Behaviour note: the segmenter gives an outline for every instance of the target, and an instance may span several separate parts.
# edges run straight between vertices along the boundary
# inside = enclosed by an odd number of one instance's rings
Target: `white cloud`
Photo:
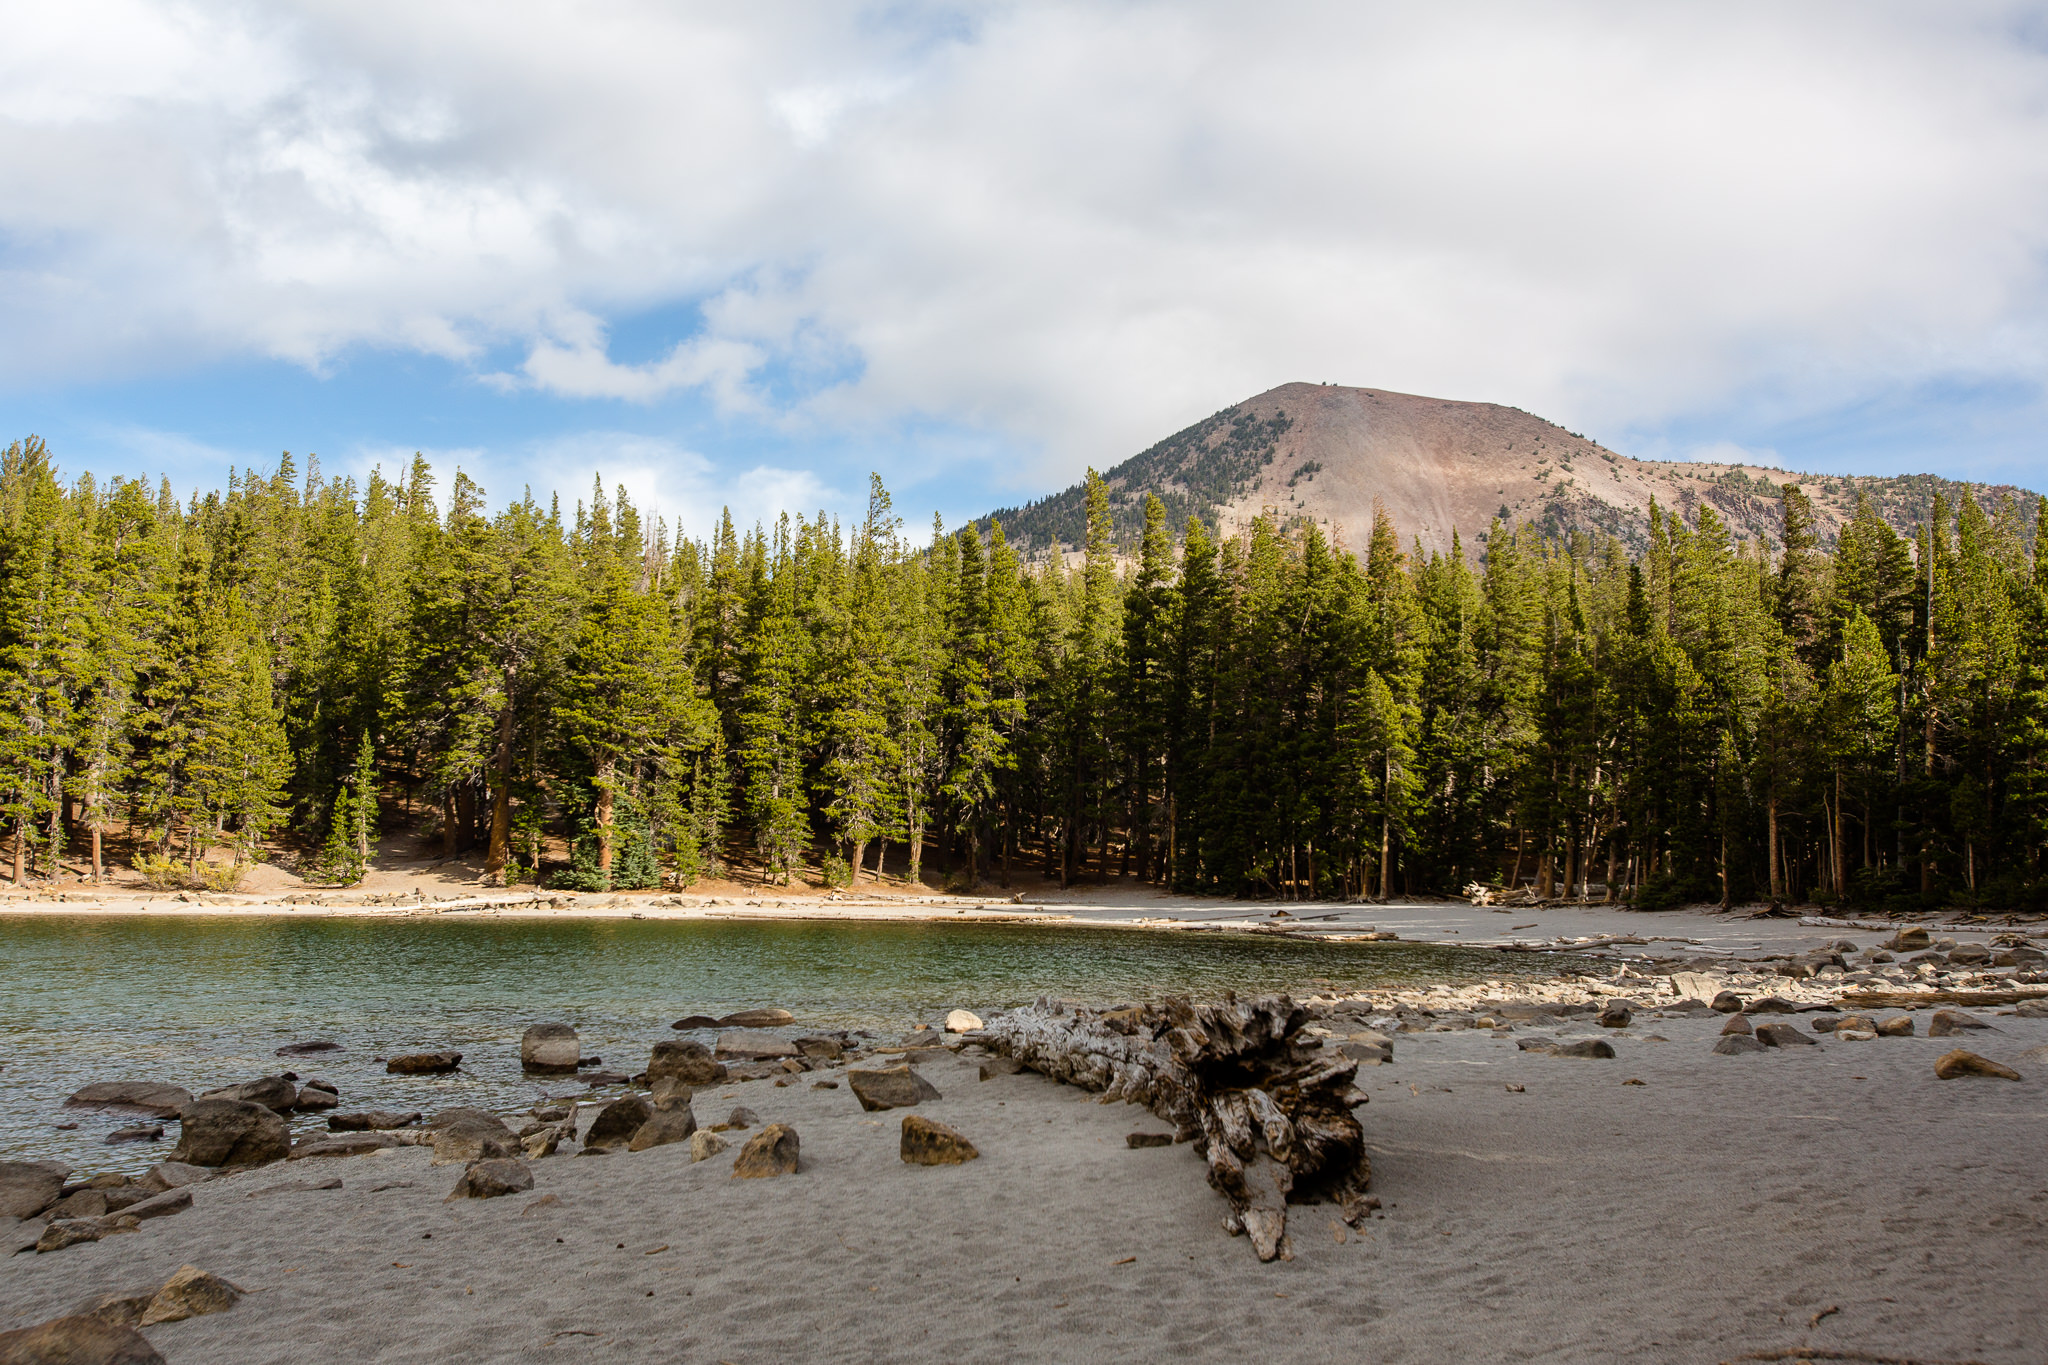
[[[631,0],[603,7],[364,0],[297,7],[101,0],[11,15],[0,116],[1,370],[20,385],[259,353],[318,366],[351,345],[395,347],[471,361],[502,345],[525,357],[499,384],[567,397],[648,401],[695,389],[727,412],[842,428],[932,420],[991,431],[1046,452],[1043,462],[989,468],[990,483],[1012,489],[1117,459],[1223,404],[1287,379],[1325,379],[1516,403],[1600,435],[1742,401],[1802,414],[1946,374],[2043,379],[2043,262],[2048,259],[2048,72],[2037,5],[1517,3],[1432,5],[1158,3],[688,8]],[[706,326],[651,363],[620,363],[607,349],[604,319],[681,302],[698,304]]]

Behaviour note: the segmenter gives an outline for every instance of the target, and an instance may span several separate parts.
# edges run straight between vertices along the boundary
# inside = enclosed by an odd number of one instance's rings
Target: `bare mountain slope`
[[[1377,501],[1384,503],[1405,544],[1417,538],[1428,550],[1448,550],[1455,530],[1475,552],[1494,517],[1556,530],[1613,533],[1634,551],[1646,545],[1650,499],[1693,520],[1700,504],[1711,504],[1737,536],[1777,542],[1782,529],[1777,488],[1794,479],[1813,497],[1826,541],[1853,512],[1861,490],[1901,532],[1925,517],[1936,490],[1955,500],[1968,488],[1990,503],[2012,495],[2030,512],[2036,494],[2010,486],[1965,485],[1931,475],[1893,477],[1795,475],[1760,466],[1634,460],[1516,408],[1338,386],[1291,382],[1219,412],[1106,472],[1120,544],[1134,544],[1147,492],[1163,498],[1176,533],[1190,514],[1227,533],[1265,511],[1287,522],[1314,519],[1348,548],[1364,549]],[[1085,535],[1084,494],[1080,484],[1035,503],[996,512],[1010,538],[1042,551],[1054,542],[1076,547]]]

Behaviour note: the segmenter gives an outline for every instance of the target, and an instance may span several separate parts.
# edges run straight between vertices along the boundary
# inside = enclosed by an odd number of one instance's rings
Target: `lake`
[[[0,916],[6,968],[0,979],[0,1159],[62,1159],[81,1172],[142,1169],[166,1153],[178,1130],[170,1123],[163,1143],[107,1147],[104,1134],[138,1117],[61,1109],[63,1099],[91,1080],[155,1079],[198,1091],[288,1069],[337,1084],[344,1108],[436,1109],[464,1103],[502,1110],[578,1089],[574,1081],[528,1079],[518,1071],[517,1040],[530,1023],[559,1019],[579,1029],[584,1051],[629,1074],[645,1068],[649,1047],[681,1016],[781,1005],[807,1029],[868,1029],[888,1039],[959,1006],[986,1013],[1048,994],[1099,1004],[1285,990],[1294,992],[1548,976],[1564,964],[1534,956],[1402,943],[1322,943],[1259,935],[975,924],[293,917]],[[463,1072],[449,1077],[389,1077],[373,1057],[444,1048],[464,1052]],[[281,1060],[277,1046],[317,1038],[343,1043],[344,1052]],[[319,1117],[294,1118],[294,1131],[325,1128]]]

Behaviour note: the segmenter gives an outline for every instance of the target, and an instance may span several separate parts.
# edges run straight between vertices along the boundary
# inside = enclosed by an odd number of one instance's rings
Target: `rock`
[[[465,1198],[491,1198],[533,1190],[534,1180],[530,1168],[521,1160],[510,1158],[489,1158],[472,1163],[444,1202]]]
[[[719,1021],[713,1017],[702,1015],[692,1015],[676,1021],[670,1026],[674,1029],[681,1030],[712,1029],[719,1026]]]
[[[226,1311],[234,1307],[243,1292],[239,1288],[188,1263],[178,1269],[154,1295],[142,1316],[140,1325],[147,1326]]]
[[[794,1043],[799,1054],[805,1058],[815,1060],[838,1060],[845,1054],[844,1044],[838,1039],[821,1036],[797,1038]]]
[[[1600,1026],[1608,1028],[1623,1028],[1630,1025],[1633,1015],[1631,1002],[1621,998],[1610,998],[1603,1006],[1596,1020]]]
[[[732,1110],[726,1121],[726,1125],[730,1128],[746,1129],[758,1125],[761,1121],[759,1115],[754,1111],[744,1106],[738,1106]]]
[[[113,1131],[104,1138],[104,1143],[109,1145],[160,1140],[164,1134],[164,1125],[156,1124],[131,1126]]]
[[[556,1123],[572,1119],[575,1111],[574,1106],[565,1104],[541,1104],[528,1111],[538,1121],[548,1123]]]
[[[136,1182],[139,1186],[157,1191],[179,1188],[211,1179],[214,1174],[212,1170],[196,1165],[171,1159],[153,1166]]]
[[[1845,1031],[1868,1032],[1874,1036],[1878,1028],[1876,1021],[1870,1016],[1859,1014],[1851,1014],[1829,1024],[1826,1030],[1836,1033],[1838,1037]],[[1818,1031],[1822,1031],[1823,1019],[1817,1018],[1814,1022],[1814,1028]]]
[[[574,1028],[564,1023],[540,1023],[529,1027],[521,1038],[520,1053],[522,1070],[529,1074],[548,1074],[557,1075],[574,1073],[581,1058],[579,1036]]]
[[[1767,996],[1747,1003],[1744,1007],[1745,1012],[1752,1015],[1763,1014],[1792,1014],[1797,1008],[1790,1002],[1776,996]]]
[[[373,1110],[339,1114],[329,1114],[327,1124],[330,1131],[339,1132],[377,1131],[406,1128],[418,1123],[422,1117],[419,1111],[379,1111]]]
[[[1767,1023],[1756,1026],[1755,1036],[1765,1047],[1809,1046],[1817,1045],[1814,1039],[1788,1023]]]
[[[897,1046],[907,1050],[936,1049],[944,1046],[944,1036],[942,1031],[922,1027],[905,1036]]]
[[[93,1083],[82,1088],[65,1101],[65,1108],[80,1108],[130,1110],[165,1119],[175,1118],[184,1107],[192,1102],[191,1094],[182,1088],[153,1082],[118,1081]]]
[[[87,1314],[54,1319],[34,1326],[0,1334],[0,1365],[165,1365],[165,1359],[134,1327]]]
[[[1818,1016],[1811,1023],[1812,1030],[1817,1033],[1831,1033],[1836,1031],[1844,1021],[1828,1016]]]
[[[1617,1055],[1612,1045],[1603,1039],[1588,1039],[1569,1043],[1560,1043],[1551,1050],[1551,1055],[1568,1058],[1611,1059]]]
[[[1988,965],[1992,957],[1991,951],[1986,945],[1975,943],[1959,943],[1948,952],[1949,961],[1954,964],[1972,966],[1979,965]]]
[[[1730,1034],[1720,1038],[1712,1050],[1715,1054],[1726,1055],[1736,1055],[1746,1053],[1758,1053],[1764,1051],[1764,1045],[1757,1041],[1755,1037],[1745,1034]]]
[[[275,1050],[274,1055],[281,1057],[297,1057],[315,1055],[342,1050],[342,1045],[330,1040],[315,1040],[286,1045]]]
[[[931,1166],[944,1165],[959,1165],[978,1158],[980,1154],[970,1140],[949,1126],[919,1115],[906,1115],[902,1122],[899,1156],[904,1163]]]
[[[799,1052],[792,1042],[775,1034],[755,1030],[738,1029],[721,1033],[717,1039],[716,1056],[721,1059],[755,1061],[795,1057]]]
[[[110,1212],[106,1190],[88,1188],[78,1190],[63,1197],[42,1212],[41,1217],[50,1222],[65,1220],[98,1218]]]
[[[1131,1132],[1126,1137],[1127,1148],[1137,1149],[1172,1146],[1174,1139],[1173,1134],[1136,1132]]]
[[[621,1073],[604,1071],[600,1071],[582,1077],[587,1088],[594,1089],[627,1084],[636,1079]]]
[[[1876,1023],[1876,1031],[1880,1036],[1891,1037],[1909,1037],[1914,1035],[1916,1021],[1909,1015],[1900,1015]]]
[[[1843,1027],[1836,1030],[1834,1035],[1837,1040],[1847,1042],[1873,1041],[1878,1036],[1874,1029],[1854,1028]]]
[[[688,1141],[697,1131],[697,1123],[690,1104],[686,1101],[654,1109],[653,1113],[632,1135],[627,1145],[629,1151],[637,1152],[672,1143]]]
[[[533,1133],[523,1133],[519,1140],[525,1159],[538,1160],[552,1156],[566,1135],[561,1127],[550,1126]]]
[[[978,1031],[985,1027],[982,1019],[970,1011],[963,1009],[954,1009],[947,1014],[944,1021],[945,1032],[958,1034]]]
[[[1748,1017],[1740,1013],[1729,1016],[1720,1032],[1725,1036],[1736,1035],[1749,1035],[1753,1033],[1753,1027]]]
[[[76,1310],[76,1316],[93,1319],[110,1325],[132,1327],[138,1323],[154,1291],[146,1290],[139,1293],[117,1291],[99,1294],[89,1299]]]
[[[690,1136],[690,1158],[693,1163],[700,1162],[726,1150],[729,1144],[724,1138],[707,1130],[699,1130]]]
[[[771,1007],[739,1011],[716,1020],[714,1026],[729,1029],[761,1029],[785,1026],[795,1023],[794,1015],[785,1009]]]
[[[494,1115],[472,1109],[443,1112],[430,1125],[435,1164],[470,1163],[481,1160],[512,1158],[520,1149],[519,1142],[508,1126]]]
[[[1928,1032],[1928,1037],[1939,1037],[1950,1036],[1971,1030],[1990,1029],[1990,1025],[1967,1014],[1951,1009],[1936,1010],[1932,1018]]]
[[[121,1212],[142,1221],[174,1215],[188,1210],[193,1204],[193,1193],[188,1187],[173,1190],[153,1195],[140,1201],[127,1205]]]
[[[1000,1076],[1016,1075],[1027,1069],[1022,1063],[1013,1057],[998,1056],[989,1058],[981,1062],[979,1068],[979,1079],[984,1082]]]
[[[1353,1034],[1337,1049],[1346,1057],[1363,1065],[1376,1065],[1390,1064],[1393,1060],[1394,1048],[1393,1039],[1377,1033],[1366,1032]]]
[[[290,1081],[278,1076],[269,1076],[253,1081],[204,1092],[198,1097],[200,1101],[225,1100],[240,1101],[257,1104],[278,1113],[290,1112],[298,1098],[298,1090]]]
[[[727,1078],[727,1069],[714,1059],[712,1052],[701,1043],[691,1040],[678,1039],[659,1042],[653,1046],[647,1072],[650,1085],[656,1085],[666,1077],[692,1087],[710,1085]]]
[[[2048,999],[2036,998],[2018,1002],[2014,1012],[2017,1017],[2032,1018],[2048,1018]]]
[[[1714,995],[1710,1007],[1717,1012],[1731,1013],[1744,1009],[1744,1000],[1733,991],[1723,990]]]
[[[2019,1081],[2023,1079],[2017,1071],[1969,1051],[1957,1049],[1943,1055],[1935,1064],[1935,1075],[1944,1080],[1968,1076],[1978,1076]]]
[[[34,1243],[34,1249],[39,1253],[49,1253],[82,1243],[100,1240],[109,1230],[100,1217],[54,1219],[46,1224]]]
[[[1931,946],[1931,937],[1924,927],[1912,926],[1901,929],[1882,946],[1895,952],[1923,950]]]
[[[799,1139],[795,1130],[782,1123],[768,1125],[743,1145],[735,1161],[732,1173],[734,1178],[768,1178],[797,1172],[799,1165]]]
[[[872,1112],[892,1108],[913,1106],[921,1102],[942,1098],[937,1089],[908,1065],[872,1070],[855,1070],[846,1072],[846,1080],[864,1110]]]
[[[386,1074],[418,1075],[451,1073],[458,1069],[463,1054],[457,1051],[442,1051],[400,1055],[387,1059]]]
[[[338,1091],[324,1083],[308,1083],[300,1086],[294,1107],[297,1112],[324,1112],[338,1107],[339,1101]]]
[[[637,1095],[629,1095],[606,1104],[592,1122],[581,1141],[585,1149],[606,1151],[628,1147],[635,1135],[655,1114],[654,1106],[645,1098]]]
[[[312,1158],[359,1156],[401,1145],[398,1138],[388,1132],[358,1131],[357,1132],[316,1134],[300,1140],[294,1144],[288,1158],[295,1161]]]
[[[172,1161],[205,1167],[249,1166],[286,1158],[290,1148],[289,1131],[282,1117],[264,1105],[233,1099],[201,1099],[194,1102],[180,1113],[181,1137],[171,1156]]]

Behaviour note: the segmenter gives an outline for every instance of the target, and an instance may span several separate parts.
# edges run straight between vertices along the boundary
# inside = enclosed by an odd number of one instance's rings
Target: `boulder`
[[[292,1082],[279,1076],[269,1076],[252,1081],[204,1092],[198,1098],[202,1101],[227,1100],[254,1103],[278,1113],[290,1112],[298,1100],[298,1089]]]
[[[1882,946],[1895,952],[1924,950],[1931,946],[1931,937],[1925,927],[1911,926],[1900,930]]]
[[[707,1130],[699,1130],[691,1135],[689,1140],[690,1150],[690,1160],[694,1163],[703,1161],[726,1150],[729,1144],[723,1137]]]
[[[1621,998],[1610,998],[1603,1006],[1596,1020],[1600,1026],[1608,1028],[1627,1028],[1632,1021],[1633,1013],[1631,1002]]]
[[[386,1066],[387,1074],[421,1075],[426,1074],[444,1074],[457,1071],[463,1054],[458,1051],[441,1051],[400,1055],[388,1059]]]
[[[1858,1042],[1875,1040],[1878,1036],[1874,1029],[1858,1028],[1841,1028],[1836,1030],[1834,1035],[1838,1040],[1846,1042]]]
[[[1948,953],[1949,961],[1953,964],[1969,966],[1987,965],[1991,962],[1992,952],[1986,945],[1975,943],[1957,943]]]
[[[1990,1025],[1967,1014],[1951,1009],[1936,1010],[1932,1018],[1928,1032],[1928,1037],[1939,1037],[1950,1036],[1972,1030],[1990,1029]]]
[[[1873,1017],[1861,1014],[1851,1014],[1829,1023],[1824,1017],[1816,1018],[1813,1025],[1816,1031],[1827,1031],[1836,1033],[1838,1037],[1845,1032],[1867,1032],[1875,1035],[1879,1026]]]
[[[714,1084],[727,1078],[727,1069],[714,1058],[711,1050],[695,1040],[679,1039],[659,1042],[653,1045],[646,1075],[651,1086],[667,1078],[692,1087]]]
[[[715,1020],[715,1026],[728,1029],[760,1029],[786,1026],[794,1023],[795,1019],[792,1013],[784,1009],[770,1007],[739,1011]]]
[[[529,1074],[559,1075],[573,1073],[581,1059],[579,1035],[573,1027],[564,1023],[551,1022],[532,1025],[526,1030],[521,1040],[520,1055],[522,1070]]]
[[[840,1059],[845,1054],[845,1046],[840,1040],[825,1036],[814,1036],[795,1039],[794,1044],[799,1054],[806,1059],[833,1061]]]
[[[135,1182],[124,1187],[108,1188],[102,1191],[106,1200],[106,1206],[109,1213],[122,1212],[135,1205],[150,1200],[162,1192]]]
[[[197,1165],[175,1160],[155,1164],[136,1182],[139,1186],[156,1191],[178,1188],[210,1179],[215,1173],[211,1170]]]
[[[200,1099],[185,1108],[180,1115],[181,1137],[171,1156],[172,1161],[204,1167],[248,1166],[283,1159],[289,1154],[290,1138],[284,1119],[266,1106],[236,1099]]]
[[[160,1140],[164,1134],[164,1126],[160,1123],[144,1125],[136,1125],[115,1130],[106,1135],[102,1142],[109,1145]]]
[[[949,1126],[918,1115],[906,1115],[902,1122],[899,1155],[904,1163],[930,1166],[963,1164],[979,1157],[979,1152],[965,1136]]]
[[[996,1056],[982,1061],[979,1066],[979,1079],[984,1082],[998,1077],[1018,1074],[1028,1069],[1014,1057],[1004,1056]]]
[[[175,1118],[192,1100],[190,1093],[180,1087],[145,1081],[95,1082],[82,1088],[65,1101],[65,1107],[82,1108],[131,1110],[164,1119]]]
[[[1765,1023],[1757,1026],[1755,1032],[1756,1039],[1765,1046],[1775,1048],[1817,1045],[1814,1039],[1788,1023]]]
[[[559,1126],[549,1126],[534,1132],[521,1134],[519,1141],[525,1158],[529,1160],[539,1160],[552,1156],[566,1136],[573,1136]]]
[[[2019,1002],[2014,1012],[2017,1017],[2030,1018],[2048,1018],[2048,999],[2034,998]]]
[[[697,1123],[689,1103],[685,1101],[655,1108],[652,1114],[633,1134],[627,1145],[628,1150],[637,1152],[672,1143],[688,1141],[697,1131]]]
[[[179,1188],[157,1194],[128,1205],[118,1211],[142,1221],[174,1215],[190,1209],[193,1202],[193,1193],[189,1188]],[[110,1212],[117,1211],[110,1200]]]
[[[1752,1015],[1763,1014],[1790,1014],[1795,1012],[1796,1007],[1790,1002],[1776,996],[1766,996],[1747,1003],[1744,1007],[1745,1012]]]
[[[61,1198],[42,1212],[41,1217],[49,1222],[100,1217],[111,1211],[106,1190],[89,1188],[77,1190]]]
[[[592,1122],[581,1141],[584,1149],[607,1151],[628,1147],[636,1134],[655,1114],[654,1106],[645,1098],[637,1095],[629,1095],[606,1104]]]
[[[96,1241],[114,1232],[133,1231],[138,1224],[124,1215],[98,1217],[57,1219],[47,1223],[33,1245],[38,1253],[46,1253],[64,1249],[77,1244]]]
[[[776,1034],[750,1029],[736,1029],[721,1033],[717,1039],[716,1056],[723,1060],[756,1061],[796,1057],[799,1053],[794,1043]]]
[[[853,1070],[846,1073],[847,1082],[864,1109],[870,1112],[892,1108],[913,1106],[922,1102],[942,1098],[936,1088],[907,1065],[873,1070]]]
[[[1735,1035],[1751,1035],[1754,1031],[1752,1024],[1747,1016],[1739,1013],[1729,1016],[1721,1030],[1722,1035],[1726,1036]]]
[[[324,1085],[309,1083],[300,1087],[294,1109],[299,1112],[325,1112],[338,1107],[339,1101],[338,1091]]]
[[[1711,1002],[1711,1008],[1717,1012],[1728,1013],[1738,1012],[1744,1008],[1744,1000],[1734,992],[1729,990],[1722,990],[1715,995]]]
[[[1394,1046],[1392,1038],[1375,1032],[1358,1032],[1351,1035],[1337,1048],[1344,1056],[1363,1065],[1380,1065],[1393,1063]]]
[[[305,1042],[290,1044],[277,1048],[273,1054],[280,1057],[298,1057],[315,1055],[342,1050],[342,1045],[330,1040],[314,1040]]]
[[[1891,1037],[1909,1037],[1915,1034],[1915,1020],[1909,1015],[1900,1015],[1876,1023],[1876,1031],[1880,1036]]]
[[[26,1328],[0,1333],[0,1365],[165,1365],[165,1359],[134,1327],[87,1314],[54,1319]]]
[[[535,1186],[531,1170],[524,1161],[511,1158],[492,1158],[476,1161],[470,1165],[444,1202],[465,1198],[488,1198],[529,1191]]]
[[[769,1178],[797,1172],[799,1165],[799,1139],[795,1130],[783,1124],[777,1123],[769,1125],[743,1145],[735,1161],[732,1173],[734,1178]]]
[[[329,1130],[335,1132],[379,1131],[406,1128],[418,1123],[423,1115],[418,1111],[379,1111],[373,1110],[338,1114],[330,1113],[327,1120]]]
[[[921,1027],[904,1037],[897,1046],[907,1050],[936,1049],[944,1046],[944,1034],[939,1030]]]
[[[180,1267],[152,1297],[140,1320],[140,1325],[145,1327],[231,1310],[244,1292],[236,1286],[193,1265],[187,1264]]]
[[[703,1015],[692,1015],[676,1021],[670,1026],[674,1029],[683,1030],[711,1029],[719,1026],[719,1021],[715,1018]]]
[[[154,1291],[150,1289],[139,1293],[133,1292],[115,1291],[98,1294],[85,1301],[76,1311],[77,1316],[117,1326],[133,1327],[138,1323]]]
[[[1935,1075],[1943,1080],[1972,1076],[2020,1081],[2024,1078],[2017,1071],[1969,1051],[1957,1049],[1944,1054],[1935,1064]]]
[[[984,1022],[979,1016],[965,1009],[954,1009],[947,1014],[944,1021],[945,1032],[959,1034],[977,1031],[984,1028]]]
[[[744,1106],[737,1106],[731,1111],[725,1123],[728,1128],[746,1129],[759,1124],[761,1120],[756,1112]]]
[[[360,1131],[356,1132],[315,1134],[302,1139],[294,1144],[288,1158],[293,1161],[314,1158],[358,1156],[401,1145],[397,1137],[387,1132]]]
[[[488,1159],[509,1158],[520,1150],[518,1138],[497,1116],[473,1109],[446,1111],[437,1116],[431,1125],[434,1164],[467,1163]]]
[[[1757,1041],[1755,1037],[1745,1034],[1730,1034],[1720,1038],[1712,1050],[1715,1054],[1726,1055],[1737,1055],[1747,1053],[1759,1053],[1765,1050],[1763,1044]]]
[[[1612,1045],[1604,1039],[1588,1039],[1567,1043],[1560,1043],[1551,1050],[1552,1055],[1569,1058],[1602,1059],[1612,1059],[1617,1055]]]

